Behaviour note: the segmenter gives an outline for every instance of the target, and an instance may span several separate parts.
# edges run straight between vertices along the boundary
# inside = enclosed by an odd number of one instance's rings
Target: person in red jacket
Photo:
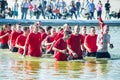
[[[68,40],[70,36],[70,32],[69,31],[65,31],[64,34],[64,36],[56,41],[52,49],[53,49],[55,53],[54,52],[54,57],[56,61],[67,61],[67,44],[66,40]]]
[[[28,46],[28,52],[27,52],[29,56],[36,57],[41,57],[42,56],[41,43],[42,42],[41,37],[41,33],[39,32],[39,28],[36,23],[35,25],[34,23],[33,28],[33,32],[30,33],[27,38],[25,43],[23,56],[27,55],[26,54],[27,48]]]
[[[87,35],[85,39],[84,46],[86,48],[87,52],[87,56],[94,57],[96,57],[97,47],[96,43],[97,41],[97,35],[95,33],[95,27],[91,27],[90,30],[90,34]]]
[[[74,28],[73,32],[67,42],[68,44],[69,57],[68,57],[70,61],[71,59],[74,60],[79,59],[83,59],[82,56],[82,49],[81,51],[82,44],[83,40],[82,42],[82,37],[80,33],[79,35],[80,29],[79,25],[75,25],[77,26],[74,26]]]
[[[18,52],[19,54],[23,54],[24,50],[24,47],[26,39],[29,33],[30,32],[28,27],[24,27],[23,30],[23,34],[22,34],[17,37],[15,46],[18,48]]]

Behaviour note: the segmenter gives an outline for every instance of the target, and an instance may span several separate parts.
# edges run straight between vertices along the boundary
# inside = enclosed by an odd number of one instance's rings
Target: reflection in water
[[[45,59],[40,61],[41,60],[33,60],[33,61],[29,59],[23,60],[23,58],[21,59],[16,58],[18,57],[11,57],[8,55],[0,54],[0,72],[3,74],[0,74],[0,80],[120,80],[119,73],[120,75],[120,60],[103,60],[105,59],[99,60],[93,60],[93,62],[91,58],[91,60],[81,61],[70,61],[66,62],[50,61],[45,61]]]
[[[54,64],[54,68],[56,72],[55,76],[56,75],[58,75],[64,73],[65,74],[66,73],[67,74],[68,73],[67,68],[67,62],[65,61],[55,61]]]
[[[97,67],[97,72],[96,70],[97,76],[98,78],[103,76],[104,74],[108,72],[107,68],[107,64],[97,64],[96,69]]]
[[[103,79],[100,77],[103,77],[105,73],[109,72],[107,70],[107,60],[104,64],[102,60],[100,61],[101,60],[93,62],[87,61],[85,62],[82,76],[81,78],[87,80],[88,79],[92,79],[99,80]],[[102,61],[103,64],[101,64]],[[104,61],[105,61],[105,60],[104,59]],[[95,79],[95,78],[96,78],[97,79]]]
[[[25,70],[30,72],[31,73],[37,73],[37,72],[40,68],[40,63],[36,61],[25,61],[24,63],[25,65],[24,66]]]
[[[13,77],[14,75],[14,79],[12,80],[24,80],[22,79],[27,80],[38,80],[36,79],[40,76],[38,76],[38,72],[40,68],[40,63],[39,62],[31,61],[11,61],[11,64],[9,66],[12,73],[11,73]]]
[[[101,72],[99,73],[103,73],[103,74],[108,72],[107,68],[108,70],[108,60],[103,60],[105,59],[101,60],[98,60],[97,63],[98,63],[97,66],[97,70],[101,69],[100,70]]]
[[[94,62],[95,63],[91,62],[87,62],[86,60],[84,67],[85,72],[88,72],[86,73],[91,72],[95,72],[96,70],[96,63]]]
[[[79,61],[69,61],[68,64],[68,70],[78,71],[83,69],[83,67],[84,63]]]
[[[83,73],[81,77],[82,79],[86,79],[95,78],[96,76],[96,70],[97,72],[96,67],[96,62],[92,62],[86,61],[84,64],[84,66]]]
[[[68,63],[69,77],[70,78],[76,79],[74,78],[80,78],[80,75],[83,74],[83,69],[84,63],[79,61],[69,61]]]
[[[82,71],[84,63],[79,61],[73,61],[63,62],[55,61],[54,64],[54,70],[56,71],[54,75],[55,76],[59,76],[60,77],[62,75],[61,79],[65,79],[63,80],[68,79],[69,80],[73,78],[73,79],[78,78],[79,80],[80,74],[83,74],[83,71]]]

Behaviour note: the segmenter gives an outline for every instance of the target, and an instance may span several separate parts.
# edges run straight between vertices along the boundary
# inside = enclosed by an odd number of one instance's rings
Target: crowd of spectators
[[[105,14],[105,19],[110,19],[112,17],[116,18],[120,18],[120,9],[118,12],[114,11],[110,11],[111,6],[109,0],[107,0],[107,1],[104,5],[104,7],[101,1],[99,0],[97,4],[94,3],[94,0],[71,0],[69,4],[64,0],[39,0],[39,3],[34,3],[34,0],[24,0],[20,2],[22,3],[18,3],[18,0],[14,0],[13,6],[12,7],[8,7],[8,3],[7,0],[0,0],[0,18],[6,18],[6,16],[9,16],[11,18],[18,19],[18,16],[21,16],[21,19],[33,19],[34,16],[36,20],[37,19],[40,19],[42,17],[44,19],[65,19],[69,18],[73,19],[73,17],[76,19],[83,17],[83,18],[90,19],[97,19],[97,17],[101,17],[101,16],[103,12],[103,6],[106,12],[104,12]],[[94,16],[95,12],[96,10],[97,16]],[[20,11],[19,9],[20,7]],[[29,14],[29,18],[28,16]]]

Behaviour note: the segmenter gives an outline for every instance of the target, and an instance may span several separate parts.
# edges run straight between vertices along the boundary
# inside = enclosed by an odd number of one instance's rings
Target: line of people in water
[[[95,29],[95,27],[90,27],[89,33],[86,33],[87,27],[85,26],[81,27],[81,34],[80,31],[80,27],[79,25],[75,25],[72,30],[69,24],[64,24],[61,28],[60,26],[56,32],[56,28],[49,26],[44,29],[42,26],[41,21],[37,22],[34,24],[28,27],[23,27],[22,26],[23,30],[21,30],[21,24],[12,25],[12,26],[8,24],[3,25],[3,26],[0,32],[0,48],[3,49],[8,49],[14,53],[15,52],[17,52],[22,55],[25,56],[40,57],[45,53],[54,55],[55,60],[60,61],[74,60],[79,59],[83,59],[83,57],[87,56],[91,57],[104,58],[109,58],[111,57],[108,51],[108,45],[110,45],[110,48],[113,48],[113,46],[110,42],[110,35],[108,34],[109,30],[109,26],[104,24],[100,18],[99,22],[101,27],[100,29],[100,33],[98,34],[96,34]],[[101,24],[102,22],[102,26]]]

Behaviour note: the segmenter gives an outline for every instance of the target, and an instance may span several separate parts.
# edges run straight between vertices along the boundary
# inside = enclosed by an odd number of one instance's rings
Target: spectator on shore
[[[105,3],[105,8],[106,14],[105,15],[105,19],[109,19],[110,7],[111,7],[109,1],[110,0],[107,0],[107,3]]]
[[[56,6],[53,10],[55,17],[55,19],[59,19],[63,16],[62,15],[60,12],[60,8],[59,10]]]
[[[40,12],[36,4],[33,6],[33,10],[34,16],[37,18],[35,19],[39,19],[40,13]]]
[[[37,6],[39,13],[39,14],[36,19],[46,19],[46,17],[49,19],[66,19],[70,17],[73,18],[74,16],[77,20],[78,17],[78,20],[80,15],[84,18],[91,19],[95,19],[94,17],[94,13],[95,9],[97,10],[97,17],[102,15],[102,4],[100,4],[101,2],[100,0],[99,2],[96,8],[95,7],[94,9],[94,5],[95,5],[93,1],[95,0],[81,0],[83,1],[77,0],[70,0],[69,2],[71,3],[66,2],[68,1],[63,0],[38,0],[40,1],[34,0],[22,0],[21,3],[22,3],[21,8],[21,19],[34,19],[32,18],[33,16],[33,5],[37,5]],[[15,0],[14,5],[13,7],[12,5],[13,14],[13,18],[16,19],[17,19],[19,12],[18,14],[19,10],[19,7],[18,0]],[[0,1],[0,13],[1,11],[0,16],[0,18],[5,18],[5,11],[6,10],[2,11],[2,7],[3,3],[1,3],[3,1]],[[105,7],[106,13],[109,12],[110,12],[108,4],[110,4],[109,1],[110,0],[107,0],[107,2],[104,7]],[[70,15],[66,17],[66,13],[64,12],[65,8],[68,10],[67,16],[68,14]],[[108,17],[106,18],[110,17],[109,15],[111,15],[111,13],[108,15],[107,15]],[[28,8],[30,12],[28,13],[27,14]],[[51,9],[48,9],[48,5],[49,7]],[[6,0],[2,0],[4,1]],[[69,4],[66,4],[67,3]]]
[[[87,18],[87,21],[90,17],[90,4],[89,0],[84,0],[82,4],[82,9],[83,13],[82,11],[83,15]]]
[[[46,15],[48,18],[49,19],[55,19],[55,15],[53,14],[53,10],[50,5],[48,5],[45,11]]]
[[[55,2],[52,0],[50,0],[50,2],[48,4],[53,11],[54,5],[55,7]]]
[[[90,19],[95,19],[94,15],[95,9],[95,7],[94,0],[91,0],[90,3]]]
[[[96,7],[97,13],[97,18],[100,17],[101,17],[102,13],[102,4],[100,0],[97,5],[97,9]]]
[[[119,8],[118,15],[117,13],[118,16],[118,20],[120,17],[120,10]]]
[[[33,15],[33,5],[32,1],[29,1],[29,7],[28,7],[30,15],[29,13],[30,16],[30,19],[32,19]]]
[[[73,19],[73,14],[77,20],[76,8],[75,3],[75,2],[76,1],[72,0],[69,7],[70,7],[69,11],[71,15],[71,19]]]
[[[61,5],[60,0],[56,0],[55,5],[56,8],[60,10]]]
[[[71,17],[71,15],[67,9],[68,8],[64,8],[62,15],[62,19],[68,19],[66,18]]]
[[[80,0],[77,0],[76,5],[77,17],[80,17],[80,12],[81,4]]]
[[[6,16],[9,16],[7,17],[12,18],[13,14],[13,10],[12,12],[11,8],[7,8],[5,11]]]
[[[0,2],[0,15],[2,12],[2,6]]]
[[[42,3],[43,5],[42,6],[44,11],[46,9],[47,1],[46,0],[42,0]]]
[[[5,10],[8,6],[7,0],[0,0],[1,10],[0,14],[1,13],[5,11]]]
[[[66,7],[67,6],[65,1],[63,0],[61,2],[61,4],[60,13],[63,14],[64,7],[65,9]]]
[[[13,17],[14,19],[18,19],[18,11],[19,5],[17,1],[18,0],[15,0],[13,8]]]
[[[41,2],[39,3],[38,10],[39,10],[39,17],[41,14],[42,16],[45,19],[45,9],[42,4]],[[44,5],[45,5],[45,4]],[[46,6],[45,6],[46,7]]]
[[[21,10],[22,16],[21,14],[21,19],[26,19],[27,15],[28,7],[29,9],[29,4],[27,0],[23,0],[21,6]]]
[[[5,18],[5,10],[8,6],[8,4],[6,0],[1,0],[0,3],[0,18]]]

